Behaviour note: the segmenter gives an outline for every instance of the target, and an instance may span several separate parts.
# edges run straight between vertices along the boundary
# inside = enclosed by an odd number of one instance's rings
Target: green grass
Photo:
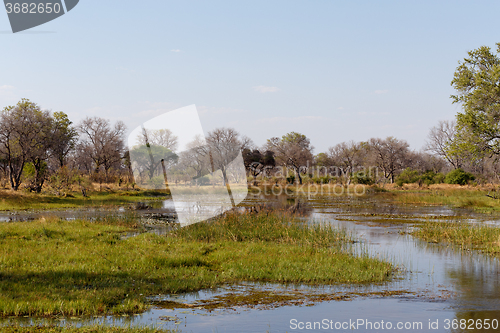
[[[390,192],[391,198],[397,202],[405,204],[444,205],[452,207],[473,209],[480,212],[488,213],[499,212],[500,210],[500,200],[487,197],[488,194],[495,196],[488,191],[468,189],[464,188],[465,189],[450,189],[428,190],[403,190],[391,190]]]
[[[389,278],[394,268],[388,263],[366,257],[354,257],[344,246],[351,241],[344,232],[328,227],[307,228],[300,221],[279,214],[230,214],[209,223],[199,223],[176,231],[167,237],[148,233],[133,237],[123,238],[127,233],[135,230],[135,221],[104,218],[92,223],[84,220],[66,221],[51,219],[30,222],[0,223],[0,316],[74,316],[108,314],[141,313],[150,306],[145,296],[198,290],[241,281],[253,281],[318,284],[379,282]]]
[[[27,327],[19,326],[0,326],[1,331],[5,333],[30,333],[34,332],[47,333],[163,333],[174,332],[170,330],[164,330],[155,328],[139,327],[115,327],[96,325],[87,326],[78,328],[74,327],[70,327],[64,326],[64,327],[49,325],[42,325],[38,326],[31,326]]]
[[[56,196],[45,194],[35,194],[23,192],[0,191],[0,211],[31,210],[52,210],[73,208],[86,207],[110,207],[118,205],[124,205],[139,201],[160,200],[170,198],[169,194],[162,191],[146,191],[142,190],[140,191],[95,192],[89,192],[87,197],[77,193],[73,193],[73,197],[68,197]]]
[[[413,235],[429,242],[438,243],[447,242],[456,245],[463,250],[476,250],[496,256],[500,255],[500,230],[499,228],[482,225],[475,225],[464,222],[430,222],[419,224],[417,229],[413,233]]]

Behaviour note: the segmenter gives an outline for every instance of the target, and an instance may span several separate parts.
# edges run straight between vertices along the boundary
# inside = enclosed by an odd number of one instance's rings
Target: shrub
[[[199,185],[203,186],[205,185],[209,185],[210,183],[210,178],[208,176],[204,176],[197,179]],[[253,181],[253,176],[252,179]]]
[[[312,181],[317,184],[327,184],[334,178],[328,175],[326,175],[322,177],[316,177],[312,178]]]
[[[403,186],[403,184],[410,183],[414,183],[420,180],[420,175],[419,171],[410,169],[411,168],[407,168],[401,172],[397,177],[395,181],[398,186]]]
[[[451,171],[447,174],[445,178],[445,182],[449,184],[455,184],[464,185],[471,181],[475,179],[474,175],[463,170],[459,168]]]
[[[150,188],[159,189],[165,188],[165,180],[163,176],[156,176],[158,177],[154,177],[148,180],[147,183]]]
[[[352,176],[352,181],[357,184],[370,185],[374,184],[374,180],[370,177],[370,175],[365,172],[361,171],[356,173]]]
[[[423,183],[427,185],[443,183],[445,178],[445,175],[441,173],[436,173],[433,171],[428,171],[419,176],[419,183]]]
[[[433,171],[426,171],[425,173],[421,173],[420,171],[407,168],[400,173],[396,179],[397,186],[402,186],[403,184],[416,183],[428,185],[440,183],[444,181],[445,176],[441,173],[436,173]]]

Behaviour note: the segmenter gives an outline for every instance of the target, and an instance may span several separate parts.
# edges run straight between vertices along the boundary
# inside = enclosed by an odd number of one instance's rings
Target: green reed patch
[[[435,243],[446,242],[459,246],[462,250],[478,250],[485,253],[496,255],[500,255],[500,228],[494,227],[457,221],[458,222],[431,222],[419,224],[417,229],[412,234],[426,241]]]
[[[25,210],[52,210],[73,208],[86,207],[108,207],[128,205],[140,201],[145,201],[164,200],[170,197],[170,193],[163,191],[147,191],[143,190],[137,191],[109,191],[97,192],[99,191],[88,192],[87,198],[78,193],[74,193],[70,196],[59,196],[48,194],[39,194],[20,192],[15,192],[0,190],[0,211]]]
[[[390,264],[366,256],[356,257],[349,250],[348,246],[352,241],[346,233],[324,225],[308,226],[298,219],[272,213],[264,214],[229,214],[210,222],[196,224],[174,231],[166,237],[145,232],[130,238],[127,234],[138,231],[132,221],[120,223],[118,217],[102,218],[92,222],[87,220],[64,221],[50,218],[30,222],[0,223],[0,316],[81,316],[85,315],[141,313],[151,305],[146,296],[192,291],[245,281],[322,284],[379,282],[388,279],[394,269]]]
[[[498,196],[497,192],[493,192],[481,190],[467,189],[439,189],[437,190],[429,190],[407,191],[394,190],[390,192],[390,197],[397,202],[414,205],[414,204],[433,205],[445,205],[458,208],[467,208],[486,213],[491,213],[500,211],[500,200],[494,198]]]
[[[155,328],[141,327],[116,327],[97,325],[91,325],[83,327],[65,327],[50,325],[41,325],[37,326],[31,326],[27,327],[19,326],[0,326],[1,331],[5,333],[75,333],[168,333],[174,331]]]

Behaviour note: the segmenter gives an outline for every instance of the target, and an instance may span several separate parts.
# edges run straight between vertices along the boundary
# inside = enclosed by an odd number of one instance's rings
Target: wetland
[[[460,331],[444,328],[445,321],[499,319],[500,315],[500,295],[498,251],[499,242],[498,217],[494,212],[487,213],[451,205],[401,202],[391,194],[374,192],[359,196],[337,196],[269,195],[264,193],[250,193],[239,209],[215,220],[178,229],[171,220],[159,219],[157,213],[171,214],[169,198],[147,200],[147,209],[129,210],[126,203],[97,213],[81,208],[29,211],[22,212],[25,220],[0,223],[1,259],[1,310],[4,328],[16,329],[39,326],[44,330],[77,329],[114,329],[146,326],[160,330],[190,332],[290,332],[292,320],[300,322],[320,322],[324,319],[340,322],[354,320],[403,322],[440,323],[439,332]],[[373,331],[361,326],[360,331]],[[77,216],[84,211],[91,215]]]

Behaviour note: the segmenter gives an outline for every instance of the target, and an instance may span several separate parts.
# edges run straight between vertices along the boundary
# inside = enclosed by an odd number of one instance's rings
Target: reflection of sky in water
[[[440,215],[463,217],[468,214],[467,218],[475,223],[497,223],[491,217],[465,211],[438,207],[402,207],[369,199],[364,202],[354,198],[340,198],[332,202],[312,201],[313,209],[305,210],[311,220],[320,221],[345,228],[361,239],[361,243],[355,244],[359,251],[366,251],[372,256],[387,259],[405,269],[403,277],[383,284],[354,286],[327,286],[313,289],[323,292],[363,292],[387,290],[405,290],[424,297],[406,296],[397,296],[393,298],[358,298],[351,301],[335,301],[319,303],[314,306],[288,306],[267,310],[237,308],[232,310],[215,310],[211,312],[194,309],[181,309],[175,310],[153,309],[139,316],[97,319],[101,322],[129,325],[129,323],[151,325],[172,329],[178,328],[185,332],[291,332],[290,323],[291,318],[300,321],[319,321],[326,319],[340,321],[363,319],[373,321],[421,321],[424,325],[423,332],[428,330],[428,320],[439,320],[441,328],[433,332],[445,332],[444,319],[500,318],[500,294],[499,259],[458,251],[444,245],[426,243],[399,232],[411,230],[411,224],[374,224],[369,217],[355,215],[367,213],[412,215],[420,217]],[[228,291],[223,289],[178,295],[174,297],[183,302],[192,302]],[[293,205],[295,201],[279,196],[273,206]],[[169,211],[174,207],[172,201],[165,201],[162,206]],[[343,219],[349,215],[354,221],[336,220],[339,213]],[[262,200],[255,196],[248,201],[255,203]],[[457,295],[451,299],[446,297],[450,292]],[[373,332],[373,330],[358,329],[362,332]],[[277,290],[287,287],[274,285]],[[265,288],[274,288],[271,284]],[[163,296],[170,299],[174,296]]]

